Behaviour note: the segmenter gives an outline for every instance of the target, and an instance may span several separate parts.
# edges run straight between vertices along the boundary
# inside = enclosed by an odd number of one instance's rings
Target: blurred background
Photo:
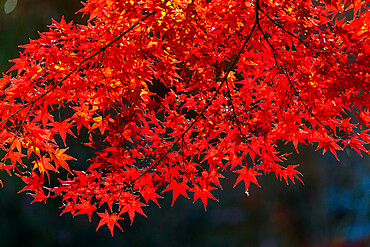
[[[18,177],[10,177],[4,172],[0,171],[0,178],[4,184],[4,188],[0,189],[0,246],[83,246],[227,246],[288,247],[292,246],[323,247],[366,247],[370,246],[370,157],[362,158],[352,150],[345,150],[339,154],[340,163],[329,153],[322,156],[320,150],[314,153],[315,147],[300,146],[300,153],[290,157],[286,164],[301,164],[299,171],[303,173],[305,185],[299,183],[287,185],[271,175],[259,178],[261,188],[251,185],[249,196],[244,193],[244,185],[241,183],[233,190],[236,177],[221,180],[224,190],[213,193],[220,202],[210,201],[206,213],[200,200],[195,203],[180,196],[173,207],[170,206],[172,198],[171,193],[162,201],[160,209],[152,203],[145,211],[147,218],[140,215],[136,217],[132,226],[127,218],[122,221],[123,233],[116,228],[113,239],[106,227],[95,232],[99,216],[92,217],[91,223],[86,215],[73,218],[69,213],[59,217],[61,201],[51,199],[46,205],[42,203],[29,204],[33,200],[26,193],[16,194],[24,186]],[[87,22],[80,15],[73,14],[83,6],[78,0],[0,0],[0,72],[6,72],[12,65],[7,61],[19,56],[19,45],[29,43],[29,38],[34,39],[38,38],[38,31],[46,31],[52,18],[59,21],[63,15],[67,21],[73,20],[75,24]],[[77,158],[77,161],[71,164],[72,169],[80,170],[87,168],[86,161],[92,153],[82,142],[87,142],[87,135],[82,134],[81,140],[77,141],[68,137],[69,154]],[[291,153],[294,147],[281,145],[281,149]]]

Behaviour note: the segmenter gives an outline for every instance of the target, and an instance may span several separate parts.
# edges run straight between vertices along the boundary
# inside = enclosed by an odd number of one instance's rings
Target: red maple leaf
[[[35,194],[31,193],[27,193],[27,194],[32,196],[34,199],[31,203],[31,204],[35,202],[40,202],[44,201],[45,204],[47,198],[44,193],[42,189],[37,189],[39,190],[35,190]]]
[[[365,110],[363,111],[362,111],[356,115],[356,116],[358,120],[360,125],[365,125],[366,127],[370,127],[370,114],[369,110]]]
[[[36,191],[41,189],[41,186],[44,182],[45,181],[43,176],[41,176],[37,175],[34,171],[32,171],[30,176],[26,176],[18,175],[27,185],[21,190],[17,193],[20,193],[27,190],[32,191]]]
[[[75,137],[76,139],[76,137],[71,130],[71,127],[74,125],[68,122],[70,121],[67,119],[62,122],[52,122],[52,124],[54,127],[54,131],[59,134],[63,141],[65,147],[66,145],[66,135],[67,133]]]
[[[66,160],[76,160],[73,157],[63,153],[69,148],[63,149],[61,149],[57,148],[54,153],[52,153],[51,157],[54,161],[56,165],[56,169],[58,169],[59,164],[61,166],[69,172],[72,173],[72,172],[69,168],[68,164],[67,164]]]
[[[132,225],[135,214],[137,212],[141,214],[146,217],[147,217],[143,211],[142,208],[143,206],[147,206],[145,204],[138,201],[139,200],[132,199],[131,200],[127,200],[127,201],[123,203],[123,206],[119,214],[120,215],[126,212],[128,213],[131,222],[131,226]]]
[[[87,214],[89,218],[89,221],[91,221],[91,216],[93,212],[97,209],[95,205],[96,204],[92,204],[92,206],[90,201],[82,201],[84,202],[75,205],[75,209],[79,209],[80,211],[73,215]]]
[[[210,192],[210,191],[215,189],[214,187],[210,186],[205,186],[201,187],[197,186],[190,191],[194,192],[194,199],[193,203],[200,198],[204,205],[204,208],[206,212],[207,210],[207,202],[208,198],[210,198],[214,200],[218,201]]]
[[[98,225],[96,229],[97,231],[102,225],[106,224],[110,231],[112,236],[113,236],[113,232],[114,226],[116,226],[123,231],[123,230],[119,224],[118,224],[117,220],[124,219],[120,217],[115,213],[111,213],[110,215],[106,209],[104,213],[97,213],[102,219],[100,220]]]
[[[294,179],[297,179],[304,184],[300,177],[298,177],[303,175],[299,172],[294,169],[300,165],[288,165],[285,170],[281,170],[280,176],[284,178],[287,184],[288,184],[288,177],[293,183],[293,184],[295,183]]]
[[[160,209],[160,206],[158,202],[157,198],[164,198],[155,193],[155,190],[152,188],[151,187],[143,189],[140,192],[144,199],[147,204],[149,200],[149,199],[155,202],[158,206]]]
[[[240,170],[234,171],[234,172],[239,174],[239,175],[234,186],[235,187],[239,182],[243,180],[245,184],[245,191],[247,194],[251,181],[259,187],[260,187],[256,178],[257,175],[263,175],[257,171],[253,168],[250,168],[244,167]]]
[[[189,190],[189,187],[184,183],[178,183],[178,182],[174,180],[173,179],[162,192],[162,193],[168,191],[172,190],[173,197],[171,206],[175,205],[174,204],[174,203],[179,195],[180,194],[182,194],[184,197],[189,198],[186,192],[186,190]]]

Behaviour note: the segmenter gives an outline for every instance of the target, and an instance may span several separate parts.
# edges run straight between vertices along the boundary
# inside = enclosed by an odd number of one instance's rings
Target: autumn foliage
[[[290,143],[298,150],[298,144],[317,145],[317,149],[334,153],[348,147],[360,153],[369,153],[370,101],[370,44],[369,39],[370,15],[368,2],[361,0],[327,0],[323,1],[281,0],[88,0],[80,11],[90,17],[86,25],[75,25],[64,20],[54,21],[48,32],[40,33],[40,38],[22,46],[25,50],[13,61],[12,73],[4,74],[0,82],[2,92],[0,104],[0,148],[4,150],[0,169],[19,176],[26,185],[23,189],[33,197],[35,202],[61,197],[63,213],[97,215],[102,218],[97,228],[106,224],[113,235],[114,226],[120,227],[119,220],[127,216],[132,222],[137,214],[145,215],[143,207],[153,203],[159,206],[162,196],[172,196],[173,204],[180,195],[202,200],[205,210],[209,199],[217,200],[212,194],[215,189],[222,189],[220,180],[233,172],[238,175],[235,185],[244,182],[246,194],[251,183],[259,185],[257,178],[271,173],[287,183],[302,179],[296,164],[287,164],[287,155],[277,147]],[[69,167],[69,162],[67,134],[78,138],[81,129],[88,130],[90,137],[86,144],[96,153],[84,167]],[[68,174],[51,183],[51,173],[55,178],[61,170],[66,170]]]

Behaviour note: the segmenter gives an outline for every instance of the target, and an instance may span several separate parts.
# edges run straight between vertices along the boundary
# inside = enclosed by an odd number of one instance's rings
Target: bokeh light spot
[[[17,0],[7,0],[4,4],[4,12],[7,14],[11,13],[16,7],[17,5]]]

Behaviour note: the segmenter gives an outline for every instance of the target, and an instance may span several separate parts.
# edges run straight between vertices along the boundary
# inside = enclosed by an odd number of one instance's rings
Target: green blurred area
[[[339,154],[342,163],[337,162],[332,154],[314,153],[314,147],[305,147],[300,148],[301,152],[290,157],[286,164],[301,164],[299,171],[303,173],[305,185],[299,183],[287,185],[271,175],[259,179],[262,189],[252,185],[248,197],[244,192],[244,187],[241,183],[233,189],[235,175],[221,181],[225,190],[213,192],[219,202],[210,201],[206,213],[200,200],[195,203],[182,197],[171,207],[171,192],[163,195],[168,197],[162,201],[160,210],[154,203],[145,209],[148,219],[138,214],[131,227],[128,218],[122,221],[123,234],[117,228],[113,239],[109,231],[106,227],[95,232],[100,217],[93,215],[91,224],[86,215],[73,218],[68,214],[59,216],[61,203],[58,199],[49,200],[47,204],[40,203],[30,204],[32,198],[25,193],[17,194],[24,184],[17,176],[9,177],[4,171],[0,172],[0,178],[4,184],[4,188],[0,190],[0,246],[98,246],[256,246],[260,247],[295,246],[369,246],[370,226],[370,172],[368,157],[361,159],[358,154],[348,150]],[[46,31],[52,18],[59,21],[63,15],[68,22],[74,19],[74,23],[85,23],[80,14],[76,16],[74,14],[82,5],[76,0],[18,0],[14,10],[6,15],[4,6],[7,1],[0,0],[0,72],[6,72],[12,65],[7,61],[18,56],[20,49],[18,45],[28,43],[29,38],[34,39],[38,37],[37,31]],[[75,157],[79,160],[71,164],[72,169],[83,169],[92,151],[80,144],[87,141],[87,136],[83,135],[86,140],[77,141],[69,136],[67,142],[70,147],[69,154]],[[293,152],[293,146],[280,146],[287,152]]]

